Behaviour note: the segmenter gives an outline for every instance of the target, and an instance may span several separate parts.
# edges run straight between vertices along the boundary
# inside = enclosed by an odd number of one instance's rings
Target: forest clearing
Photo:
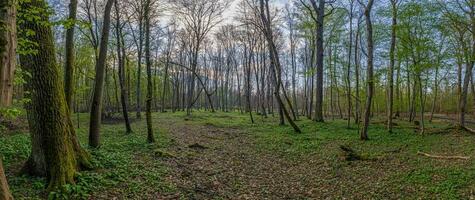
[[[146,145],[142,143],[146,138],[146,126],[143,120],[131,124],[137,132],[126,136],[124,131],[117,131],[122,126],[114,122],[103,126],[104,146],[93,154],[96,159],[95,170],[82,172],[75,187],[71,187],[68,195],[93,199],[286,199],[316,199],[339,198],[362,199],[412,199],[416,198],[429,199],[439,198],[446,199],[461,199],[474,196],[475,182],[475,163],[472,156],[469,160],[459,159],[435,159],[419,155],[418,152],[425,152],[437,155],[475,155],[475,136],[466,132],[449,132],[421,135],[414,132],[414,126],[406,122],[398,122],[393,133],[387,133],[383,124],[375,124],[371,126],[372,140],[364,142],[358,140],[357,126],[347,129],[343,120],[330,121],[316,126],[309,120],[297,121],[304,133],[296,135],[289,126],[275,126],[276,118],[257,118],[255,125],[249,124],[246,114],[232,113],[211,113],[199,111],[186,121],[185,112],[158,114],[154,115],[154,119],[164,122],[153,127],[161,133],[156,144]],[[29,153],[28,136],[23,133],[15,133],[1,139],[7,174],[12,191],[20,199],[26,198],[31,199],[41,198],[46,183],[44,179],[34,179],[16,176],[17,169],[27,158]],[[81,115],[81,128],[77,130],[81,140],[87,142],[87,115]],[[349,159],[340,146],[350,147],[362,157],[361,159]],[[446,129],[446,122],[437,122],[428,129],[433,131]]]
[[[475,199],[475,9],[475,0],[154,0],[1,0],[0,5],[0,200],[25,199],[240,199]]]

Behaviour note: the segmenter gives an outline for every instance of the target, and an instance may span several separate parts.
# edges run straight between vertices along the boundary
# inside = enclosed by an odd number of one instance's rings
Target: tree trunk
[[[71,0],[69,6],[69,14],[68,21],[69,19],[68,27],[66,31],[65,54],[65,78],[64,76],[65,90],[66,102],[72,114],[72,105],[74,93],[74,66],[75,60],[74,37],[76,20],[77,6],[77,0]]]
[[[351,94],[352,96],[351,83],[351,68],[352,52],[353,32],[353,6],[354,0],[350,0],[350,12],[349,16],[350,24],[350,30],[349,34],[350,34],[349,40],[348,57],[348,61],[346,78],[347,96],[347,102],[348,106],[347,115],[347,128],[350,128],[351,123],[352,107],[352,101]]]
[[[118,66],[119,79],[120,95],[120,101],[122,109],[122,113],[123,115],[126,128],[126,133],[132,133],[132,129],[130,124],[130,120],[128,114],[127,96],[128,96],[127,90],[125,86],[125,60],[126,54],[124,45],[125,43],[123,38],[121,26],[120,21],[120,12],[118,2],[118,0],[115,0],[115,10],[117,15],[116,22],[116,36],[117,44]]]
[[[137,119],[141,119],[141,93],[141,89],[142,65],[142,57],[143,33],[143,25],[142,20],[143,20],[142,16],[139,16],[139,42],[137,45],[138,54],[137,57],[138,57],[136,79],[137,77],[136,94],[136,117]]]
[[[370,120],[371,108],[373,96],[374,89],[373,70],[373,31],[371,17],[371,11],[373,4],[373,0],[369,0],[364,12],[366,20],[367,32],[367,50],[368,54],[367,65],[368,63],[367,72],[367,97],[365,107],[363,126],[359,137],[363,140],[369,140],[368,133],[368,129]]]
[[[316,71],[317,75],[316,82],[316,100],[315,115],[314,120],[317,122],[324,122],[323,111],[323,78],[324,70],[323,72],[324,54],[324,44],[323,40],[324,36],[324,24],[325,6],[326,0],[319,0],[319,4],[317,7],[315,0],[311,0],[312,5],[314,9],[317,14],[316,39]]]
[[[35,35],[24,36],[28,39],[38,44],[36,54],[22,55],[20,58],[21,63],[31,75],[28,79],[26,87],[28,94],[28,98],[32,100],[26,106],[29,125],[32,141],[32,152],[30,157],[22,171],[34,175],[46,176],[49,182],[48,191],[54,190],[66,184],[74,184],[74,176],[79,169],[84,168],[90,168],[89,158],[89,154],[80,147],[69,114],[69,110],[67,106],[62,82],[60,78],[60,70],[56,62],[52,30],[50,23],[46,23],[49,19],[47,12],[43,12],[36,18],[31,21],[27,20],[21,23],[20,27],[24,30],[31,30],[35,32]],[[43,0],[33,0],[26,3],[21,3],[22,10],[43,10],[48,9],[47,3]]]
[[[114,0],[108,0],[105,8],[104,13],[102,33],[98,59],[96,65],[96,70],[94,90],[90,116],[89,139],[89,146],[97,149],[100,145],[100,130],[101,122],[102,102],[104,83],[106,64],[108,46],[110,25],[110,19],[111,11]]]
[[[297,133],[301,133],[301,131],[297,125],[294,122],[290,116],[288,111],[285,107],[280,95],[280,86],[282,85],[281,80],[281,75],[280,71],[281,67],[279,59],[277,50],[273,40],[273,34],[271,26],[269,19],[270,14],[268,4],[268,0],[267,0],[264,7],[264,0],[260,0],[260,13],[261,19],[264,25],[265,26],[263,30],[266,37],[269,48],[271,61],[271,69],[275,85],[275,89],[274,94],[278,103],[279,107],[282,112],[282,116],[286,118],[289,123]]]
[[[394,81],[394,73],[395,59],[396,37],[397,15],[397,0],[391,0],[392,10],[392,21],[391,34],[390,55],[390,62],[388,78],[389,85],[388,98],[388,103],[387,124],[387,128],[390,133],[392,133],[393,125],[392,121],[393,115],[393,107]]]
[[[357,23],[357,27],[355,41],[355,58],[354,56],[355,62],[355,91],[356,95],[355,104],[355,122],[356,124],[360,124],[360,117],[361,113],[360,108],[360,67],[359,50],[360,30],[360,24],[358,19]]]
[[[0,161],[0,200],[13,200],[13,197],[10,192],[8,184],[3,167],[3,164],[1,158]]]
[[[150,143],[154,143],[155,139],[153,134],[152,121],[151,109],[152,105],[152,95],[153,91],[152,78],[151,61],[150,44],[150,25],[151,27],[150,18],[150,14],[151,4],[150,0],[146,0],[145,15],[145,57],[146,61],[147,79],[147,89],[146,110],[147,132],[147,141]]]
[[[13,85],[14,73],[16,65],[16,50],[17,46],[16,25],[16,10],[17,0],[4,0],[0,5],[0,21],[1,25],[0,30],[0,84],[0,106],[11,106],[13,102]]]
[[[431,113],[430,117],[429,122],[432,122],[434,116],[436,104],[438,96],[439,84],[438,75],[439,77],[439,66],[436,66],[434,86],[434,95],[432,104]],[[472,83],[472,87],[473,89],[473,85]]]
[[[167,52],[166,58],[165,69],[163,84],[163,89],[161,99],[161,112],[165,112],[165,100],[166,92],[168,89],[168,77],[170,61],[170,56],[171,52]],[[170,46],[168,51],[171,51],[171,47]]]
[[[475,60],[474,56],[475,50],[475,11],[473,7],[472,5],[470,12],[471,26],[472,41],[471,48],[471,55],[467,52],[465,52],[469,55],[465,56],[470,59],[466,61],[466,67],[461,94],[460,98],[459,109],[459,121],[458,125],[464,128],[465,126],[465,114],[467,105],[467,101],[468,91],[470,80],[472,77],[472,71],[474,66]]]
[[[420,72],[417,76],[418,82],[419,82],[419,86],[420,104],[421,107],[420,116],[421,114],[420,119],[421,120],[420,122],[421,134],[424,134],[425,130],[425,120],[424,122],[425,105],[423,87],[421,76]]]

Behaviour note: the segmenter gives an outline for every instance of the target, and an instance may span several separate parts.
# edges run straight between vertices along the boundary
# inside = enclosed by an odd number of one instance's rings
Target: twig
[[[420,151],[416,154],[421,155],[431,158],[440,159],[459,159],[466,160],[470,159],[470,157],[462,156],[448,156],[432,155],[427,153],[421,152]]]

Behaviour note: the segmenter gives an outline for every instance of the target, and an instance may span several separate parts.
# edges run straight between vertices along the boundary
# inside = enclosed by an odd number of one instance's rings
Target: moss
[[[36,175],[46,175],[49,182],[48,187],[48,191],[55,191],[61,188],[65,185],[70,185],[75,184],[75,176],[78,170],[82,168],[91,168],[92,164],[90,163],[91,157],[80,145],[71,121],[64,93],[63,83],[60,78],[60,69],[56,62],[52,30],[49,22],[49,14],[47,11],[37,18],[30,20],[26,20],[21,24],[21,28],[31,30],[36,33],[28,36],[27,39],[37,43],[40,50],[33,54],[21,55],[20,60],[22,66],[27,66],[25,70],[32,75],[29,79],[26,88],[29,92],[28,95],[31,100],[26,107],[27,107],[29,126],[32,137],[32,154],[24,169]],[[43,0],[33,0],[30,2],[22,4],[24,10],[48,10],[47,3]]]

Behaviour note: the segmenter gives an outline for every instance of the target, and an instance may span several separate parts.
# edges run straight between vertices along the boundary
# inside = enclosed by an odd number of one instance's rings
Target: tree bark
[[[38,18],[23,21],[20,26],[23,30],[31,30],[35,32],[34,35],[25,36],[25,38],[38,44],[37,48],[34,54],[23,55],[20,57],[21,65],[25,67],[25,70],[31,74],[27,81],[26,88],[28,92],[28,98],[32,100],[26,105],[29,126],[32,142],[32,152],[30,158],[24,166],[23,171],[33,175],[46,176],[49,182],[48,191],[54,190],[66,184],[74,184],[74,176],[76,172],[82,168],[90,168],[90,155],[80,147],[69,114],[69,110],[66,103],[63,84],[60,78],[60,69],[56,62],[52,30],[50,23],[44,23],[49,21],[48,12],[40,12]],[[43,0],[33,0],[27,3],[21,3],[22,10],[47,10],[49,5]]]
[[[120,95],[120,101],[122,109],[122,113],[123,115],[126,128],[126,133],[131,133],[133,132],[130,124],[130,120],[128,114],[127,95],[128,97],[127,89],[125,85],[125,60],[126,54],[124,45],[125,43],[123,38],[121,25],[120,20],[120,8],[118,4],[118,0],[115,0],[116,22],[116,36],[117,44],[118,66],[119,79]]]
[[[150,17],[151,4],[150,0],[146,0],[145,15],[145,57],[146,61],[147,79],[147,90],[146,109],[147,137],[147,141],[150,143],[154,143],[155,139],[153,134],[152,119],[151,111],[152,103],[152,95],[153,91],[152,78],[152,68],[151,70],[152,65],[151,61],[150,44],[150,28],[151,24],[150,21],[151,15]]]
[[[14,73],[16,65],[16,50],[17,46],[16,25],[16,16],[17,12],[16,10],[17,0],[3,0],[0,4],[0,71],[0,106],[11,106],[13,102],[13,85]]]
[[[0,200],[13,200],[13,196],[12,195],[10,192],[8,184],[3,167],[3,164],[1,158],[0,160]]]
[[[108,47],[110,24],[111,20],[110,21],[111,11],[114,0],[108,0],[105,8],[104,13],[102,32],[101,40],[100,44],[99,55],[96,65],[96,70],[94,90],[91,108],[90,118],[89,137],[89,146],[97,149],[100,145],[100,130],[101,122],[102,102],[104,83],[105,72]]]
[[[77,0],[71,0],[69,6],[69,12],[68,23],[66,32],[65,53],[65,75],[64,79],[65,85],[65,90],[66,102],[72,114],[73,109],[72,105],[74,93],[74,68],[75,58],[74,39],[76,19],[77,7]]]
[[[391,0],[392,12],[392,19],[391,34],[390,55],[390,61],[389,72],[388,77],[389,75],[388,82],[389,87],[388,96],[388,101],[387,126],[388,132],[392,133],[393,125],[392,118],[393,120],[393,105],[394,99],[393,101],[394,87],[394,74],[395,58],[396,38],[397,16],[397,0]]]
[[[317,14],[316,39],[316,72],[317,76],[316,81],[316,103],[314,120],[317,122],[324,122],[323,111],[323,76],[324,72],[323,70],[324,56],[324,45],[323,41],[324,33],[324,24],[325,6],[326,0],[319,0],[319,4],[317,7],[315,0],[310,0],[311,3],[314,9]]]
[[[370,119],[371,109],[374,89],[373,70],[373,30],[371,16],[371,11],[373,4],[373,0],[369,0],[365,8],[364,14],[366,19],[367,33],[367,50],[368,54],[367,63],[367,97],[365,107],[363,126],[360,135],[361,140],[369,140],[368,134],[368,130]]]
[[[350,3],[349,19],[350,21],[350,29],[349,33],[350,35],[349,40],[348,57],[347,72],[346,77],[347,97],[347,102],[348,106],[347,113],[347,128],[350,128],[351,123],[352,107],[352,101],[351,94],[352,96],[351,83],[351,68],[352,52],[353,32],[353,6],[354,0],[351,0]]]

